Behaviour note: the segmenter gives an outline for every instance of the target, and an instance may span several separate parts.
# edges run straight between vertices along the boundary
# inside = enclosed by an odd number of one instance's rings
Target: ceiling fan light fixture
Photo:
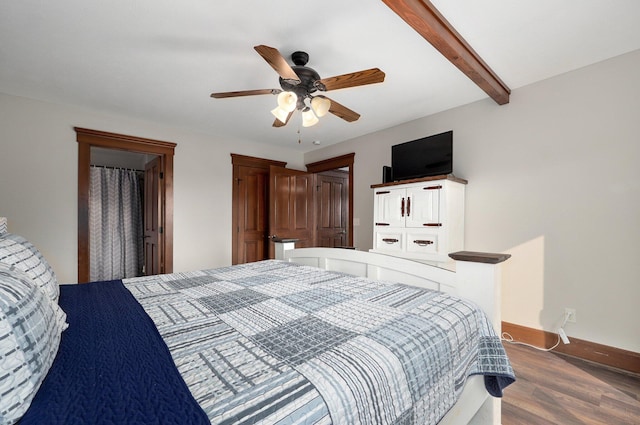
[[[322,92],[348,88],[383,82],[386,74],[377,68],[363,70],[321,79],[319,74],[314,69],[307,66],[309,56],[306,52],[298,51],[292,53],[291,58],[294,64],[292,67],[276,48],[263,45],[253,47],[258,53],[279,75],[280,89],[264,89],[211,93],[211,97],[218,99],[245,96],[264,95],[268,94],[277,95],[277,107],[270,112],[276,117],[271,127],[282,127],[288,123],[296,109],[304,112],[302,120],[305,127],[313,126],[319,122],[318,118],[330,113],[348,122],[354,122],[360,117],[358,113],[320,94],[313,96],[316,91]]]
[[[284,91],[278,94],[277,101],[279,107],[287,112],[292,112],[296,108],[297,102],[297,95],[293,92],[288,91]]]
[[[322,117],[327,114],[329,110],[331,105],[331,101],[327,98],[323,96],[317,96],[312,98],[310,103],[313,111],[317,117]]]
[[[286,123],[287,118],[290,111],[288,111],[279,106],[270,111],[277,119],[283,123]]]
[[[309,107],[305,107],[302,112],[302,123],[303,127],[310,127],[318,123],[319,119]]]

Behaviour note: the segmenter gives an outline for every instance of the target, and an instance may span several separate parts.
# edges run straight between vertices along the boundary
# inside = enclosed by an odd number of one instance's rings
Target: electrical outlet
[[[565,316],[567,320],[568,323],[576,323],[577,319],[576,318],[576,310],[572,308],[565,308]]]

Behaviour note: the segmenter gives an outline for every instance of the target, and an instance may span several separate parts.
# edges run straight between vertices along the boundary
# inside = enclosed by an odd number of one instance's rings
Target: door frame
[[[89,282],[90,262],[89,199],[91,147],[95,147],[147,154],[156,155],[161,158],[161,171],[163,175],[161,214],[160,224],[163,230],[159,246],[161,251],[161,262],[164,266],[163,273],[169,273],[173,272],[173,163],[175,143],[137,137],[77,127],[74,127],[78,144],[78,283]]]
[[[354,236],[353,220],[354,214],[353,208],[354,200],[354,167],[355,153],[350,153],[344,155],[319,161],[311,163],[305,165],[308,173],[317,173],[347,167],[349,171],[348,206],[348,236],[347,240],[349,246],[353,246]]]

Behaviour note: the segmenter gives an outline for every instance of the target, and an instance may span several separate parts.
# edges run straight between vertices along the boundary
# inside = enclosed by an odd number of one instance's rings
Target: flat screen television
[[[452,131],[448,131],[443,133],[430,136],[392,146],[392,168],[393,180],[397,181],[439,175],[444,175],[452,173],[453,144]]]

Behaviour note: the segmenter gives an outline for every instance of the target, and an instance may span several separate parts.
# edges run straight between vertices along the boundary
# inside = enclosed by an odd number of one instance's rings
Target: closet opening
[[[170,273],[173,269],[173,158],[175,143],[154,140],[79,128],[75,128],[79,150],[78,173],[78,282],[119,279],[136,274],[151,274]],[[92,233],[91,226],[114,217],[122,222],[122,230],[112,223]],[[142,217],[134,218],[123,211],[129,209],[130,197],[139,198],[139,203],[131,208],[141,210]],[[105,190],[106,204],[90,198]],[[123,204],[117,199],[123,194]],[[133,240],[141,241],[140,245]]]
[[[145,231],[149,228],[145,224],[145,218],[153,214],[145,211],[151,207],[151,196],[145,196],[145,169],[157,159],[157,155],[144,154],[119,150],[91,147],[89,205],[89,230],[90,250],[89,281],[102,281],[143,276],[146,272],[145,261]]]

